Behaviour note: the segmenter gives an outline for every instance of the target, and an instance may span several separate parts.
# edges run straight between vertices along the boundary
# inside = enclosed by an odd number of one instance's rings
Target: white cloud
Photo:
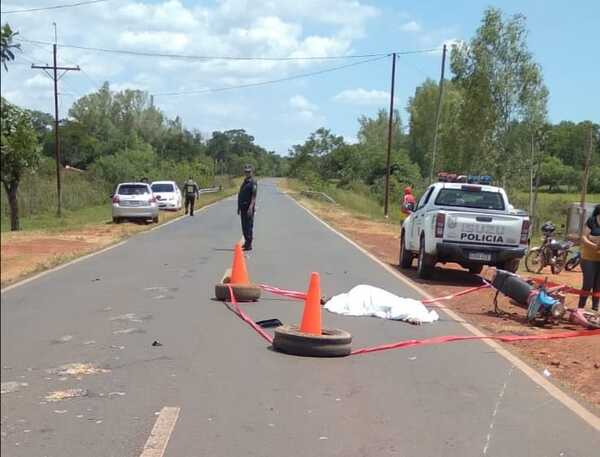
[[[298,110],[310,111],[314,111],[319,110],[317,106],[309,102],[304,96],[300,95],[296,95],[290,98],[290,106]]]
[[[163,51],[182,52],[191,41],[188,35],[181,33],[161,31],[144,31],[138,32],[126,31],[119,34],[119,45],[129,48],[150,49]]]
[[[400,26],[400,30],[404,32],[414,33],[419,32],[421,31],[421,27],[416,21],[412,20],[403,24]]]
[[[20,14],[11,19],[11,25],[23,39],[49,41],[52,36],[51,20],[58,22],[58,42],[85,47],[182,54],[200,56],[249,56],[282,57],[331,56],[356,53],[357,41],[365,35],[370,22],[382,13],[365,0],[222,0],[208,2],[181,0],[120,0],[52,12],[52,18],[47,14]],[[326,68],[328,64],[321,61],[243,61],[155,58],[59,47],[59,64],[80,66],[85,72],[69,72],[61,82],[61,91],[83,95],[108,80],[112,90],[128,88],[143,89],[155,94],[249,84]],[[316,77],[270,87],[285,92],[278,98],[267,88],[178,97],[156,97],[156,103],[169,116],[183,114],[190,128],[210,129],[229,127],[262,128],[264,132],[273,131],[273,123],[283,129],[285,124],[302,125],[285,134],[303,136],[305,128],[324,121],[324,110],[305,98],[291,97],[316,83]],[[52,61],[52,46],[23,42],[23,53],[2,77],[2,94],[24,107],[51,112],[53,100],[51,82],[29,68],[31,60],[43,64]],[[2,0],[3,9],[22,9],[19,0]],[[67,112],[74,98],[61,96],[61,112]],[[245,113],[234,108],[245,94],[249,94]],[[250,119],[249,113],[255,114],[256,120]]]
[[[25,87],[33,89],[47,89],[53,87],[52,79],[51,81],[49,77],[39,73],[34,76],[26,79],[24,83]]]
[[[359,105],[382,105],[389,101],[389,93],[385,91],[375,90],[369,90],[361,88],[354,89],[345,90],[336,95],[333,100],[344,103]]]

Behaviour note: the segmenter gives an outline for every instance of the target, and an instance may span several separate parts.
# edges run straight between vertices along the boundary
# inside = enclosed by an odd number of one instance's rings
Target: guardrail
[[[301,191],[301,194],[309,197],[318,196],[332,204],[337,204],[335,200],[323,192],[311,191]]]
[[[218,187],[216,187],[199,189],[199,194],[208,193],[213,193],[218,192],[222,190],[222,187],[220,186]]]

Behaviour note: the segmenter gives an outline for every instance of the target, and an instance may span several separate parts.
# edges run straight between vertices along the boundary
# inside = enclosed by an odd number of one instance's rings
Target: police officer
[[[254,216],[255,210],[255,205],[257,193],[257,185],[256,180],[252,177],[253,170],[251,165],[246,165],[244,169],[245,177],[238,194],[238,207],[237,214],[240,215],[243,234],[245,241],[243,248],[243,250],[248,251],[252,250]]]
[[[190,176],[183,186],[184,190],[185,198],[185,214],[187,215],[189,211],[190,216],[194,216],[194,210],[195,200],[199,195],[199,188],[195,181]]]

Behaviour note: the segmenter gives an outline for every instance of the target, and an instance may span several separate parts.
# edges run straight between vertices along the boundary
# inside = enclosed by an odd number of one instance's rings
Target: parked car
[[[474,274],[480,273],[484,265],[491,265],[514,273],[518,268],[520,260],[525,254],[529,239],[529,219],[527,215],[519,214],[512,209],[505,192],[502,188],[486,185],[443,182],[438,182],[430,186],[420,200],[415,211],[404,221],[401,230],[400,264],[402,268],[410,268],[413,258],[417,257],[417,271],[420,278],[430,277],[436,263],[456,262]]]
[[[159,217],[159,207],[156,199],[149,184],[140,182],[133,182],[131,183],[122,183],[118,185],[115,192],[112,197],[112,212],[113,222],[118,223],[125,219],[151,219],[153,223],[158,223]]]
[[[151,185],[151,189],[157,200],[159,209],[180,210],[182,207],[182,195],[180,189],[174,181],[154,181]]]

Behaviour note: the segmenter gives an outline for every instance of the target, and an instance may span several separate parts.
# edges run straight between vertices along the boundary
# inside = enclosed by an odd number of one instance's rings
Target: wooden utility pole
[[[78,71],[80,70],[79,66],[75,67],[61,67],[57,65],[57,56],[56,29],[55,32],[55,42],[53,45],[53,66],[44,65],[46,66],[34,65],[32,64],[31,68],[36,69],[42,69],[50,76],[54,83],[55,120],[54,132],[55,134],[55,152],[56,170],[57,192],[57,217],[62,215],[61,181],[60,162],[59,131],[58,91],[58,80],[68,71]],[[46,70],[54,70],[51,76]],[[59,77],[57,73],[59,69],[63,72]]]
[[[384,217],[388,218],[389,200],[389,191],[390,169],[391,152],[392,136],[393,124],[394,102],[395,76],[396,53],[392,53],[392,73],[391,82],[390,105],[389,117],[388,132],[388,140],[387,149],[386,168],[385,187],[384,208]]]
[[[444,82],[445,64],[447,47],[444,43],[443,48],[441,70],[441,74],[439,86],[439,90],[436,113],[434,131],[432,158],[430,173],[430,183],[433,183],[437,149],[438,133],[439,122],[441,114],[441,110],[443,95]]]
[[[579,234],[581,238],[583,232],[585,209],[586,199],[587,193],[587,189],[591,167],[591,161],[593,146],[593,125],[590,121],[589,129],[587,137],[586,146],[586,157],[584,167],[584,171],[582,181],[582,191],[580,203],[581,212],[580,219],[580,227]]]

